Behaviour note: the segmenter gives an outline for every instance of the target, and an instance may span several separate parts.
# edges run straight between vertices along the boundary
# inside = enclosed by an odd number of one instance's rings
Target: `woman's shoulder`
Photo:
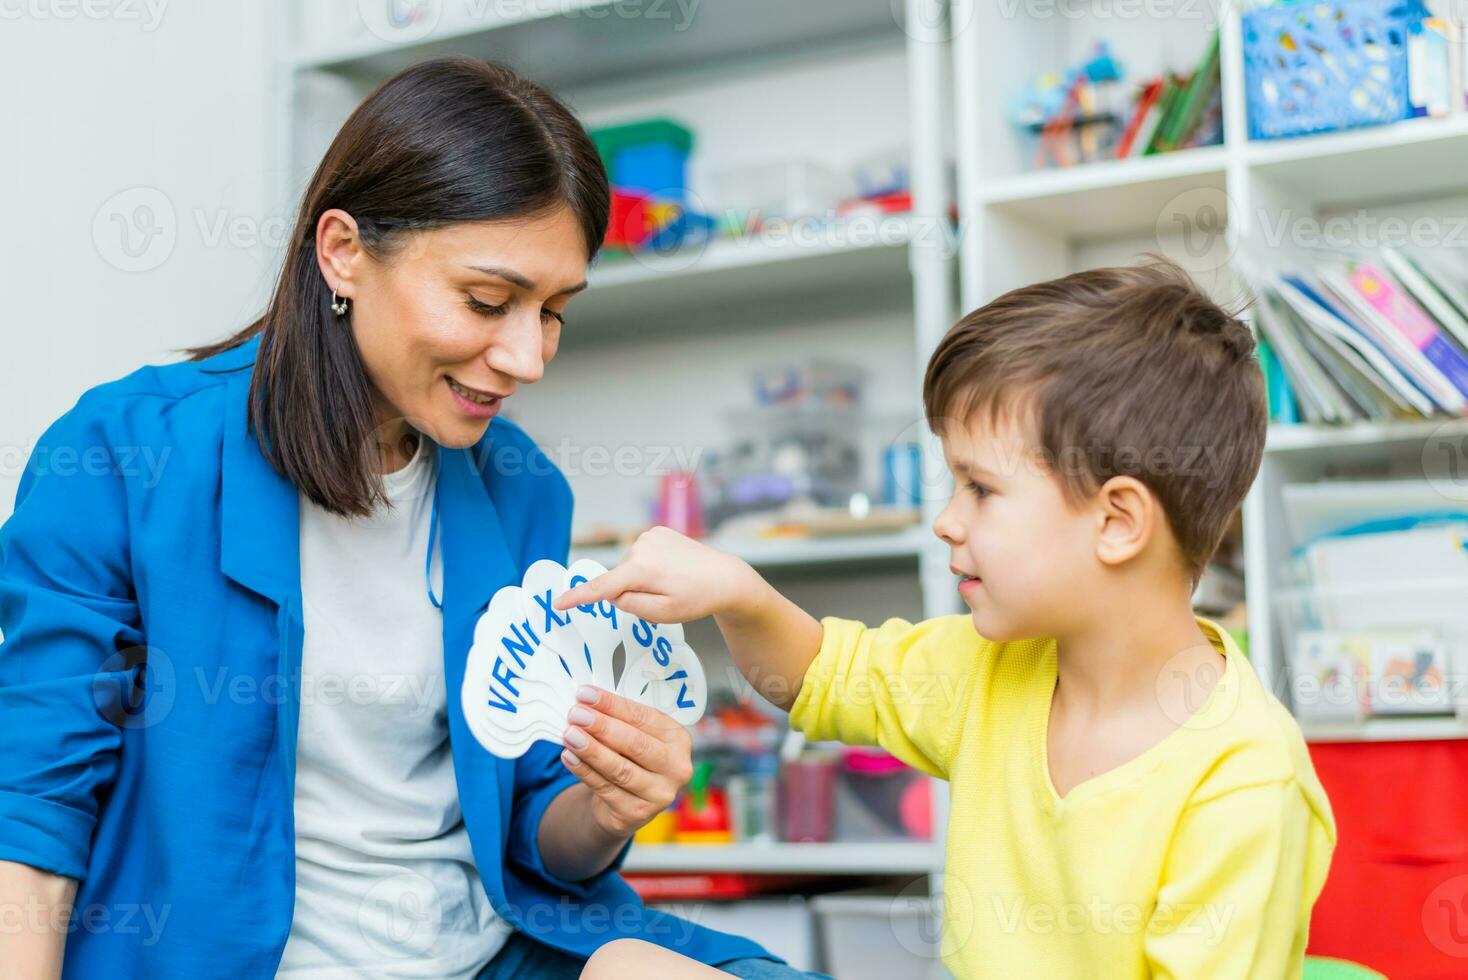
[[[62,428],[124,425],[130,429],[149,426],[150,420],[160,420],[164,414],[177,417],[177,404],[205,392],[222,393],[233,378],[249,379],[257,343],[253,341],[203,360],[144,365],[121,377],[98,384],[83,392],[76,403],[56,424]],[[222,419],[222,413],[208,412],[199,421],[217,421]]]

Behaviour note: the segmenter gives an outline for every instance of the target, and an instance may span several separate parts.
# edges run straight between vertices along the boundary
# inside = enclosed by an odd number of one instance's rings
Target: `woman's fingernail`
[[[574,725],[587,726],[594,720],[594,713],[585,707],[578,705],[571,708],[568,713],[568,719],[570,723]]]
[[[577,749],[585,749],[589,743],[587,735],[582,731],[576,728],[568,728],[563,735],[564,742]]]
[[[577,700],[587,704],[595,704],[599,698],[600,692],[595,686],[583,685],[577,688],[576,695]]]
[[[569,751],[563,751],[561,758],[564,764],[568,767],[577,767],[580,763],[580,759]]]

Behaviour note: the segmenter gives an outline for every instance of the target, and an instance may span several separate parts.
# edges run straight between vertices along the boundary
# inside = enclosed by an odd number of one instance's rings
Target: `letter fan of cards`
[[[461,689],[462,709],[471,732],[488,751],[502,758],[519,758],[538,738],[559,744],[579,685],[592,685],[659,709],[683,725],[692,725],[703,715],[708,695],[705,673],[679,624],[654,624],[627,613],[604,601],[560,611],[553,606],[562,594],[606,572],[606,568],[591,560],[576,561],[569,569],[552,560],[540,560],[527,568],[521,585],[500,588],[477,623]],[[621,646],[623,669],[617,673],[615,653]]]

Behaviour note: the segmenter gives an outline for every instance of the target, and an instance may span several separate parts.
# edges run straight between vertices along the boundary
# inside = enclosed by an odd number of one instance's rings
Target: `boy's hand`
[[[656,526],[642,533],[633,544],[624,560],[609,572],[563,594],[554,604],[557,611],[605,600],[613,603],[617,608],[653,623],[684,623],[714,615],[735,613],[759,601],[760,587],[766,585],[745,561],[693,540],[665,526]]]

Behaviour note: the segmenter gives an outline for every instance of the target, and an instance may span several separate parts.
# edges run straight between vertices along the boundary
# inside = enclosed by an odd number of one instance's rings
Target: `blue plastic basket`
[[[1257,9],[1243,17],[1243,31],[1247,105],[1251,139],[1270,139],[1389,123],[1412,115],[1408,92],[1408,35],[1420,29],[1425,10],[1418,0],[1307,0]]]

